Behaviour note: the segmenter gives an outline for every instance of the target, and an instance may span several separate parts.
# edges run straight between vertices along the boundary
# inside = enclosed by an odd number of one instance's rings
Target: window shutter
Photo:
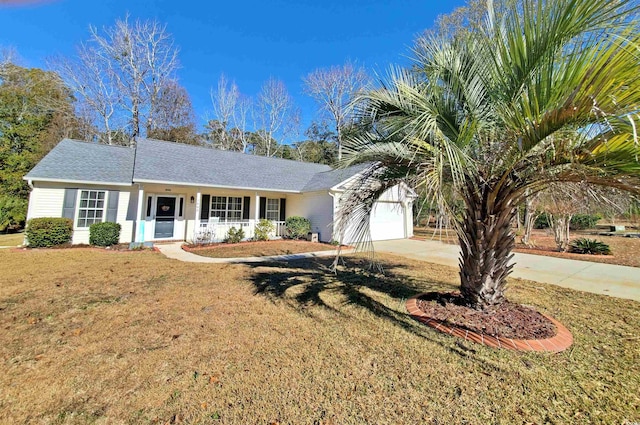
[[[202,195],[201,210],[201,217],[200,215],[201,220],[207,220],[209,219],[210,209],[210,195]]]
[[[152,204],[152,200],[153,200],[152,196],[148,196],[147,200],[146,217],[151,217],[152,213],[151,214]]]
[[[286,219],[286,200],[285,198],[281,198],[280,201],[280,212],[279,210],[280,216],[280,221],[285,221]]]
[[[265,219],[266,217],[266,197],[260,197],[259,215],[259,219]]]
[[[117,221],[117,212],[119,197],[119,191],[108,191],[108,199],[106,217],[106,221],[116,223]]]
[[[243,206],[242,219],[244,220],[248,220],[250,216],[250,197],[244,197]]]
[[[77,189],[65,189],[63,204],[62,217],[67,218],[74,220],[75,218],[75,210],[77,193]]]

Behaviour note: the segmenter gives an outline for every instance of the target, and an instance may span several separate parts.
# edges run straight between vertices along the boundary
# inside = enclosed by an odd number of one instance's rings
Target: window
[[[88,190],[81,190],[79,209],[78,214],[77,227],[88,227],[92,224],[102,222],[105,208],[105,198],[106,192],[104,191]]]
[[[280,221],[280,199],[267,199],[266,210],[266,219],[273,221]]]
[[[243,197],[229,197],[211,196],[211,212],[210,217],[218,217],[220,222],[229,221],[240,221],[242,218]]]

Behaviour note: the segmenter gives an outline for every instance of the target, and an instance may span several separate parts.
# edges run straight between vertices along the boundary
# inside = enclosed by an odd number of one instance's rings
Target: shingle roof
[[[68,139],[64,139],[55,147],[26,175],[24,179],[84,182],[92,182],[122,184],[131,184],[134,160],[134,149],[126,147],[104,145]]]
[[[259,156],[149,139],[137,138],[135,148],[111,146],[65,139],[47,154],[24,178],[35,180],[69,181],[126,184],[137,182],[159,182],[216,187],[245,188],[260,190],[303,192],[327,190],[363,170],[366,165],[333,170],[330,166]]]
[[[307,192],[323,190],[327,190],[352,177],[358,173],[366,169],[370,164],[360,164],[342,169],[331,170],[315,174],[307,184],[303,187],[302,192]]]
[[[207,186],[216,186],[300,192],[316,174],[331,170],[330,166],[246,154],[148,139],[138,139],[134,181],[156,181],[182,183]]]

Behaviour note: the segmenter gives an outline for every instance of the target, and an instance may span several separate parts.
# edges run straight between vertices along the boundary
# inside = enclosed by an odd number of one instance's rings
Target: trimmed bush
[[[275,231],[275,225],[270,221],[265,219],[261,219],[255,228],[255,232],[254,239],[258,241],[266,241],[270,239],[270,235]]]
[[[28,221],[25,232],[29,246],[34,248],[43,247],[49,247],[69,243],[71,239],[73,231],[73,222],[71,219],[63,218],[45,217],[47,218],[35,218]]]
[[[595,215],[587,214],[576,214],[572,216],[570,224],[570,230],[582,230],[589,229],[595,227],[597,223],[602,217],[596,214]]]
[[[119,240],[121,225],[117,223],[109,222],[103,222],[101,223],[95,223],[89,226],[90,233],[89,240],[90,245],[103,246],[109,246],[117,244]]]
[[[293,239],[305,239],[310,231],[311,233],[311,223],[307,218],[298,216],[293,216],[288,218],[287,218],[285,223],[286,229],[286,234],[288,238]]]
[[[245,236],[244,232],[242,228],[238,229],[234,228],[236,227],[231,227],[228,231],[223,241],[225,243],[239,243]]]
[[[610,255],[611,251],[609,245],[603,242],[593,239],[584,238],[580,238],[575,240],[570,243],[570,252],[574,253],[585,254]]]

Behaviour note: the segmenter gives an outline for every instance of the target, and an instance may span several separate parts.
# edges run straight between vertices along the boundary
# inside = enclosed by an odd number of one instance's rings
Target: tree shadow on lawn
[[[309,307],[320,307],[346,318],[355,318],[343,306],[354,305],[362,308],[385,320],[413,334],[442,346],[463,357],[476,351],[460,341],[456,341],[455,346],[444,345],[441,340],[434,338],[434,331],[412,318],[406,310],[405,304],[407,299],[421,292],[450,292],[459,289],[458,284],[430,278],[420,279],[406,274],[407,265],[390,261],[378,261],[385,273],[379,273],[369,268],[369,260],[356,257],[344,257],[336,275],[331,269],[333,258],[324,258],[304,259],[285,262],[272,262],[255,265],[251,280],[255,288],[255,292],[273,300],[280,299],[303,314],[313,317],[315,313]]]

